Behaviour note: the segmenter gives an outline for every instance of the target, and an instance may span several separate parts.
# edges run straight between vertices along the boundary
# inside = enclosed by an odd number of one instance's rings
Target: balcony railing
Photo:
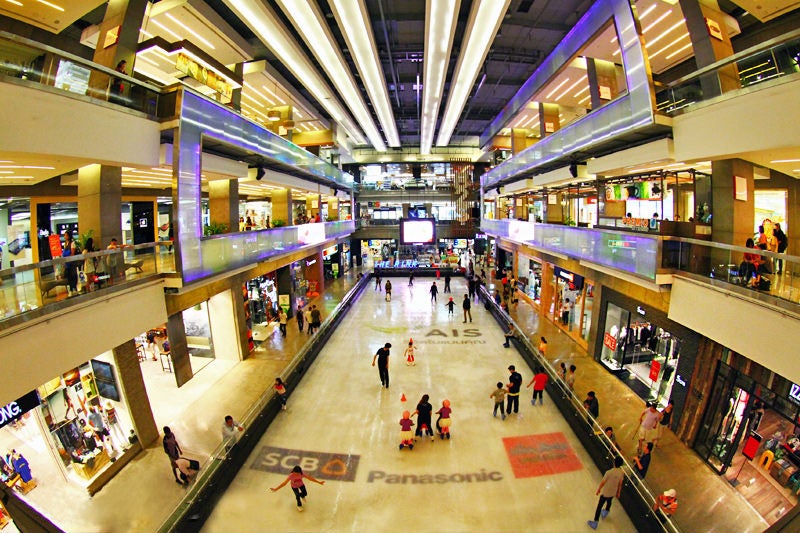
[[[171,242],[156,242],[67,257],[62,257],[7,269],[0,271],[0,321],[5,322],[43,307],[60,303],[69,300],[77,302],[96,297],[122,286],[129,285],[166,273],[175,273],[175,265]]]
[[[656,93],[657,109],[661,113],[673,116],[690,110],[693,105],[713,98],[734,96],[746,91],[752,86],[783,79],[789,76],[796,76],[800,71],[798,67],[798,54],[800,54],[800,30],[795,30],[784,35],[759,44],[712,64],[673,82]],[[726,84],[725,80],[735,80],[739,82]]]
[[[643,234],[626,231],[541,224],[510,219],[493,220],[482,219],[481,231],[496,237],[500,237],[548,252],[586,261],[628,273],[655,282],[657,274],[683,273],[695,278],[775,305],[800,304],[800,257],[695,239]]]

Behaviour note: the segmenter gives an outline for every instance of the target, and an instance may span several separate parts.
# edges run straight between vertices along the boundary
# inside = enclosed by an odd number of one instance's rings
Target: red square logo
[[[536,477],[563,473],[582,469],[583,465],[574,452],[563,433],[554,433],[504,438],[503,442],[516,479],[517,478]]]

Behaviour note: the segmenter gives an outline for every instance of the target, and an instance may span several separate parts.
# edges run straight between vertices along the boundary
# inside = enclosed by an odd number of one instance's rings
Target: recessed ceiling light
[[[772,160],[771,163],[791,163],[800,162],[800,159],[781,159],[777,160]]]

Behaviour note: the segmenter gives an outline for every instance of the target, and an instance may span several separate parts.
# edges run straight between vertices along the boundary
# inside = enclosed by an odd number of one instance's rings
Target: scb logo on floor
[[[348,481],[355,481],[358,464],[360,459],[359,455],[329,453],[288,449],[269,446],[263,446],[249,468],[279,474],[288,474],[294,466],[300,466],[304,472],[318,478],[329,480]]]

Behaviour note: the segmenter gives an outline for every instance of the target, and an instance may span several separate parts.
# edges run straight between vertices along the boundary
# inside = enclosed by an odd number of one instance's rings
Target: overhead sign
[[[222,95],[227,101],[231,101],[233,87],[218,73],[206,67],[185,53],[181,52],[177,54],[175,67],[179,71],[184,73],[214,90]]]

